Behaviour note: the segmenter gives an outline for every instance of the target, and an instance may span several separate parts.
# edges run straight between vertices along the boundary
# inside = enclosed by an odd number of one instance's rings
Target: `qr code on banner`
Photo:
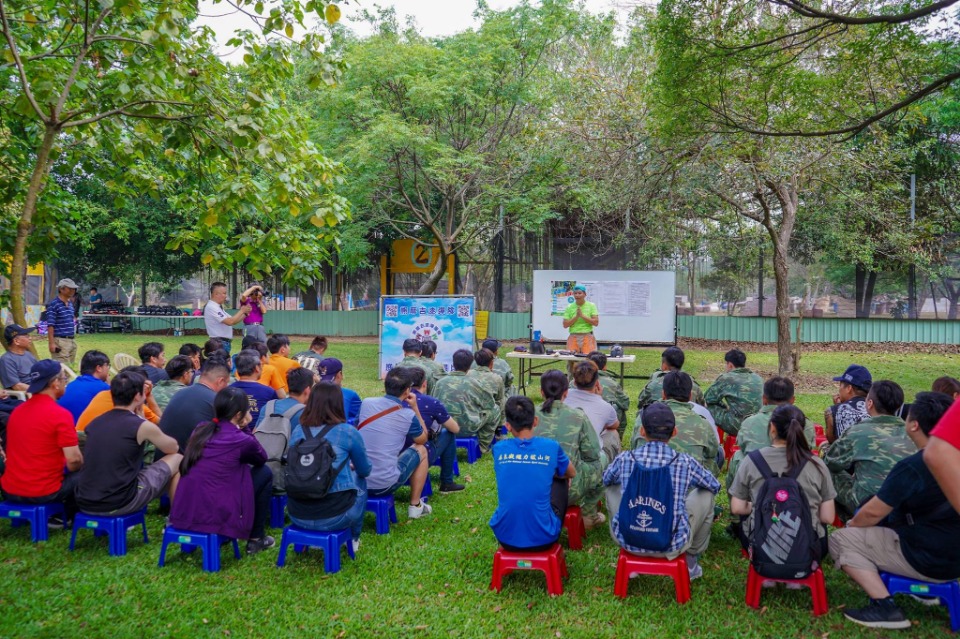
[[[470,305],[466,304],[458,304],[457,307],[457,317],[470,317],[471,314],[470,309]]]
[[[385,304],[384,309],[385,317],[390,318],[398,318],[398,304]]]

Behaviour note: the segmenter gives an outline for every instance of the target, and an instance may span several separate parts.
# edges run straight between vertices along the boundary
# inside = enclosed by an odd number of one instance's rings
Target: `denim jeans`
[[[351,528],[353,540],[359,540],[362,529],[367,500],[367,491],[366,480],[358,478],[356,499],[352,507],[340,515],[324,519],[312,520],[304,520],[291,516],[291,520],[294,525],[308,530],[329,531]]]
[[[440,461],[440,480],[441,484],[448,484],[453,483],[454,479],[453,469],[456,458],[456,436],[445,428],[441,430],[437,439],[429,443],[427,447],[429,452],[429,463],[434,463],[439,457]]]

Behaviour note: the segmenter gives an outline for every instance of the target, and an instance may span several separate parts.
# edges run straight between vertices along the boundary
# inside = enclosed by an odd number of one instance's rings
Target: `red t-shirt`
[[[931,433],[931,435],[946,441],[956,448],[960,449],[960,400],[953,403],[948,411],[945,413]]]
[[[7,458],[5,471],[0,481],[3,491],[21,497],[44,497],[56,493],[61,487],[66,462],[62,449],[78,445],[78,439],[71,413],[46,394],[36,394],[11,413],[7,426],[6,449]]]

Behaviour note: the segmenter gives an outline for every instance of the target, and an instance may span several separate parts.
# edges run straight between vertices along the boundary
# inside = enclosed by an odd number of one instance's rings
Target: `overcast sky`
[[[375,6],[394,7],[400,23],[404,25],[406,16],[412,16],[425,36],[440,36],[453,34],[478,25],[472,14],[477,6],[475,0],[349,0],[349,4],[340,1],[343,22],[361,36],[371,33],[368,25],[358,20],[361,9],[373,10]],[[218,34],[218,40],[223,44],[237,28],[249,28],[249,18],[230,12],[232,8],[224,3],[214,4],[209,0],[200,0],[201,23],[211,26]],[[627,7],[637,0],[584,0],[588,11],[599,14],[613,11],[625,12]],[[487,0],[492,9],[500,10],[518,5],[518,0]],[[223,49],[222,53],[231,53],[229,59],[240,54]]]

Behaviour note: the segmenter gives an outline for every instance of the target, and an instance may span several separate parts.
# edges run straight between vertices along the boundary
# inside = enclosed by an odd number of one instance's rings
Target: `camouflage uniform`
[[[630,403],[629,396],[626,394],[618,381],[616,376],[608,371],[603,370],[599,372],[599,380],[601,384],[602,398],[615,408],[620,425],[617,430],[622,440],[625,431],[626,423],[626,412],[629,408]]]
[[[720,375],[707,391],[705,395],[706,406],[714,417],[717,426],[729,435],[736,436],[745,418],[756,413],[762,405],[763,381],[761,377],[746,368],[735,368]]]
[[[638,412],[648,405],[657,401],[662,401],[662,391],[663,379],[667,373],[673,371],[664,371],[660,370],[652,374],[650,380],[641,392],[638,398],[637,408]],[[702,390],[695,380],[691,378],[693,383],[691,397],[691,401],[705,406],[704,396]]]
[[[459,425],[461,438],[477,436],[481,451],[489,450],[497,424],[490,418],[498,408],[494,396],[474,377],[468,376],[463,372],[454,371],[437,381],[433,396],[444,405],[448,412]]]
[[[896,463],[917,451],[916,447],[906,434],[904,422],[899,417],[883,415],[871,417],[852,426],[836,441],[822,447],[822,458],[831,472],[837,493],[837,502],[851,516],[865,500],[875,495]]]
[[[494,361],[493,371],[502,378],[506,396],[509,397],[517,394],[517,390],[514,381],[514,374],[512,368],[508,362],[498,357]]]
[[[447,375],[447,373],[442,364],[433,359],[420,357],[420,364],[427,367],[428,374],[427,378],[428,390],[428,394],[434,387],[438,379]]]
[[[675,416],[677,433],[668,443],[675,450],[689,454],[705,468],[715,476],[719,475],[719,468],[717,460],[720,445],[714,428],[702,417],[693,411],[689,403],[672,400],[664,401],[671,409]],[[634,431],[631,442],[631,447],[635,449],[643,445],[646,441],[640,436],[641,424],[639,415],[634,426]]]
[[[494,397],[495,403],[495,407],[489,418],[496,425],[495,430],[503,423],[503,413],[506,399],[503,381],[501,377],[494,371],[487,369],[476,368],[469,371],[468,376],[474,378],[482,385],[484,389]]]
[[[549,413],[544,412],[541,406],[537,406],[536,413],[539,421],[535,431],[535,435],[556,441],[570,459],[578,474],[570,481],[569,504],[580,506],[585,517],[592,517],[598,513],[597,504],[603,497],[602,473],[608,463],[605,455],[601,454],[599,438],[591,423],[582,410],[572,408],[554,400]]]
[[[180,382],[168,379],[161,381],[154,385],[152,391],[152,395],[161,410],[165,410],[174,394],[188,386]]]
[[[740,449],[734,453],[729,463],[726,479],[726,487],[728,491],[739,466],[743,459],[751,452],[771,445],[769,434],[770,416],[779,405],[773,404],[761,406],[759,412],[743,420],[737,435],[737,445]],[[813,422],[807,418],[804,427],[804,435],[811,449],[815,446],[815,431]]]
[[[402,367],[417,367],[423,369],[426,375],[427,386],[427,390],[426,394],[434,396],[433,390],[436,380],[435,371],[427,362],[430,360],[417,356],[411,356],[407,355],[395,366]]]

